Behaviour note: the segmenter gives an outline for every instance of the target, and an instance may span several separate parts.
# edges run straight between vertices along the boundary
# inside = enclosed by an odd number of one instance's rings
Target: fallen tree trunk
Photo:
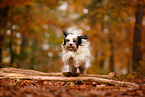
[[[65,75],[61,72],[55,73],[45,73],[33,70],[24,69],[20,69],[8,67],[6,68],[1,68],[0,71],[0,76],[5,76],[9,73],[8,77],[9,76],[13,76],[11,75],[18,76],[25,76],[29,75],[36,76],[34,75],[39,76],[37,75],[42,76],[59,76],[63,77]],[[117,75],[113,72],[109,73],[108,75],[104,75],[90,74],[79,74],[80,77],[96,77],[107,78],[111,78],[112,79],[116,77]]]
[[[94,77],[60,77],[46,76],[14,76],[10,77],[0,77],[2,79],[8,79],[6,78],[15,79],[30,80],[41,80],[52,81],[56,81],[69,82],[73,82],[82,81],[86,82],[90,81],[94,82],[105,83],[109,84],[122,86],[129,87],[139,87],[139,85],[135,83],[127,82],[118,81],[114,80],[107,79]]]
[[[78,76],[80,77],[64,77],[63,78],[62,73],[45,73],[37,71],[36,72],[33,70],[25,70],[30,72],[29,73],[24,72],[23,68],[21,72],[21,70],[22,69],[10,68],[9,69],[7,68],[8,69],[4,68],[2,69],[0,69],[0,77],[1,75],[0,79],[8,79],[6,78],[13,79],[19,79],[26,80],[24,79],[35,80],[39,80],[54,81],[70,82],[83,81],[87,82],[89,81],[101,83],[103,83],[115,85],[130,87],[139,87],[139,85],[135,83],[127,82],[113,80],[109,79],[99,78],[94,75],[91,76],[93,76],[95,77],[87,77],[90,76],[92,75],[91,74],[86,74],[86,77],[85,74],[83,75]],[[58,76],[51,76],[48,74],[55,75],[55,74]],[[19,71],[20,71],[19,74],[18,71]],[[60,76],[57,75],[62,75]],[[17,74],[16,72],[17,71]]]

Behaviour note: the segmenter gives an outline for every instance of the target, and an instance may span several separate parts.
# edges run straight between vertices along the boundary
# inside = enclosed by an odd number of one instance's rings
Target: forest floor
[[[135,88],[132,87],[118,86],[106,83],[92,82],[83,82],[81,81],[71,82],[53,81],[39,80],[15,79],[8,78],[4,79],[1,78],[0,81],[0,97],[97,97],[95,96],[102,97],[124,97],[145,97],[145,79],[132,79],[134,80],[126,79],[122,81],[124,81],[138,83],[139,85],[139,87]]]
[[[102,97],[110,96],[115,97],[125,97],[123,96],[130,97],[145,97],[145,85],[140,85],[140,87],[139,88],[135,88],[119,87],[106,85],[93,82],[68,82],[50,81],[34,81],[30,80],[8,79],[1,79],[0,82],[0,97],[97,97],[95,96]]]

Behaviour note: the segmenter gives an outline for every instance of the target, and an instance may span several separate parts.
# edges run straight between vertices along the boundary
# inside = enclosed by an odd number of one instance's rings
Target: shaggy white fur
[[[68,50],[65,46],[67,45],[64,45],[64,41],[62,45],[61,44],[62,50],[62,59],[64,63],[64,65],[69,65],[69,72],[75,73],[77,72],[77,68],[79,68],[80,73],[86,73],[86,68],[87,70],[86,65],[87,61],[91,60],[90,59],[91,54],[90,53],[90,48],[89,44],[90,44],[87,40],[83,39],[81,39],[81,43],[75,51],[72,51]],[[78,44],[76,43],[71,43],[74,42],[73,39],[76,39],[77,41],[77,37],[81,35],[75,35],[77,34],[71,35],[73,34],[68,34],[65,38],[65,39],[69,39],[70,41],[68,42],[76,45]]]

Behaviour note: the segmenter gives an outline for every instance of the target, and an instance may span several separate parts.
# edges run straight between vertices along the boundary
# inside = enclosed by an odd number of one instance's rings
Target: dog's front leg
[[[84,64],[82,64],[79,68],[80,73],[82,74],[86,74],[86,65]]]
[[[69,60],[69,72],[73,73],[74,75],[77,71],[77,68],[74,67],[74,60],[75,59],[71,58]]]
[[[69,66],[69,72],[73,73],[71,74],[76,74],[77,72],[77,68],[73,67],[74,66]]]

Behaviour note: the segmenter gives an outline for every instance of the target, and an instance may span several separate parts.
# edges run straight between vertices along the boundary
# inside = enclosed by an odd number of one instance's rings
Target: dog
[[[88,39],[88,35],[84,35],[80,36],[82,35],[73,34],[69,34],[63,30],[63,34],[65,37],[61,46],[62,48],[62,60],[64,63],[64,65],[69,65],[69,72],[73,74],[76,74],[77,73],[77,69],[79,69],[79,73],[81,74],[85,74],[87,69],[86,64],[88,60],[89,60],[91,55],[90,53],[90,49],[88,41],[85,39]]]

